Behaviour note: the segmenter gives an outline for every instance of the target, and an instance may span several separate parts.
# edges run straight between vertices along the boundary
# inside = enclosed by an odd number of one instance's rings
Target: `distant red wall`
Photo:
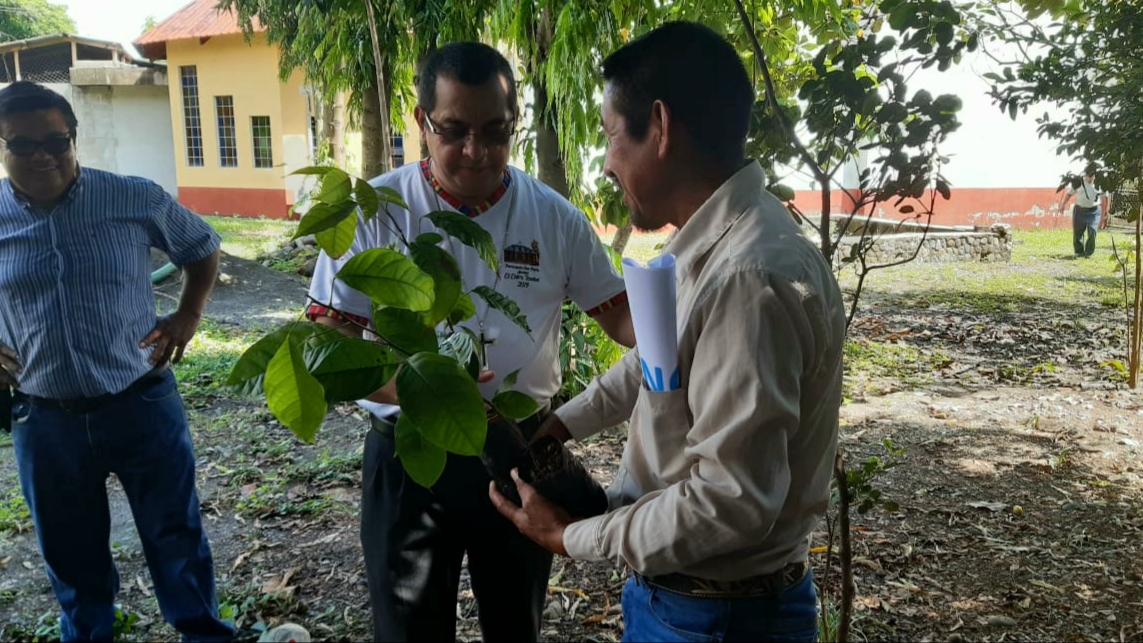
[[[201,215],[235,215],[247,217],[288,218],[289,208],[286,190],[264,189],[179,187],[178,194],[180,203],[189,209]]]
[[[1057,209],[1063,195],[1054,188],[954,188],[948,201],[938,195],[933,206],[932,223],[944,225],[971,225],[986,226],[995,223],[1006,223],[1018,229],[1051,228],[1067,228],[1071,226],[1070,212],[1062,213]],[[816,217],[821,210],[821,196],[819,192],[797,191],[794,204],[809,217]],[[834,190],[831,195],[831,212],[849,212],[852,202],[842,190]],[[874,216],[892,219],[908,218],[914,214],[902,214],[891,202],[879,204]],[[902,205],[911,205],[918,211],[923,208],[917,201],[907,200]],[[927,205],[931,195],[926,195],[921,202]]]

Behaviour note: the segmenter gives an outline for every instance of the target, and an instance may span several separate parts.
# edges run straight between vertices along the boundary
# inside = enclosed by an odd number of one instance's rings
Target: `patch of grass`
[[[0,533],[19,533],[27,531],[33,527],[29,511],[18,486],[10,489],[4,494],[0,496]]]
[[[300,485],[292,485],[286,477],[272,472],[251,492],[236,503],[235,508],[244,516],[262,518],[273,516],[310,516],[322,513],[334,507],[334,501],[328,497],[317,495]]]
[[[9,641],[16,643],[41,643],[60,640],[61,634],[58,616],[55,612],[49,612],[40,616],[33,625],[26,625],[14,619],[0,627],[0,640]]]
[[[662,250],[659,246],[665,243],[670,232],[636,233],[632,233],[622,255],[643,262],[662,254]],[[614,238],[614,233],[609,233],[599,237],[604,244],[609,246]]]
[[[229,254],[243,258],[253,260],[279,247],[293,235],[297,228],[298,222],[278,219],[214,216],[202,217],[222,236],[222,250]]]
[[[191,398],[226,393],[225,382],[234,364],[245,350],[259,338],[260,334],[222,325],[209,319],[204,319],[192,341],[188,346],[183,359],[174,369],[183,395]]]
[[[249,628],[259,633],[267,629],[267,623],[282,617],[305,611],[306,607],[297,598],[292,588],[271,592],[264,591],[266,588],[253,583],[249,583],[232,587],[220,587],[219,614],[222,620],[232,622],[237,629]]]
[[[356,483],[356,472],[361,469],[361,452],[357,451],[341,454],[330,454],[327,448],[317,457],[297,467],[291,475],[296,479],[323,486],[335,485],[339,483]]]
[[[889,381],[896,384],[898,389],[915,387],[930,381],[932,372],[949,364],[949,357],[939,351],[930,353],[908,345],[885,343],[861,339],[847,339],[844,349],[845,377],[843,392],[847,398],[866,393],[876,394],[890,392],[877,383]]]
[[[1071,306],[1080,303],[1096,303],[1106,306],[1122,306],[1122,283],[1112,260],[1111,235],[1103,231],[1098,237],[1099,244],[1095,255],[1087,260],[1073,257],[1071,230],[1013,231],[1012,256],[1009,263],[985,262],[960,262],[937,264],[910,263],[873,272],[867,277],[866,286],[870,291],[917,291],[924,294],[922,304],[942,304],[964,310],[990,313],[1020,310],[1045,302]],[[857,282],[851,269],[842,269],[840,282],[849,289]]]
[[[318,256],[319,252],[317,248],[311,248],[307,247],[299,250],[286,258],[277,258],[272,261],[268,267],[273,270],[291,273],[297,273],[302,266],[310,260]]]

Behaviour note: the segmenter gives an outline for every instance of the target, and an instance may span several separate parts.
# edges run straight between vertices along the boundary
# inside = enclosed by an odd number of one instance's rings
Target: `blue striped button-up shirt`
[[[22,392],[55,399],[70,399],[119,392],[152,368],[148,361],[151,349],[138,346],[158,321],[150,277],[150,248],[165,251],[176,266],[203,260],[220,247],[220,237],[205,221],[176,202],[167,192],[149,180],[84,168],[64,200],[48,212],[36,209],[14,191],[9,179],[0,180],[0,340],[16,350],[25,368],[18,375]]]

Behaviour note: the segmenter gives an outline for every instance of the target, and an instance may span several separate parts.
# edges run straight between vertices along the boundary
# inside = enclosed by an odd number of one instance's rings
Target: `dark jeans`
[[[1073,209],[1073,243],[1075,255],[1089,257],[1093,255],[1096,247],[1096,237],[1101,218],[1101,211],[1099,206],[1087,209],[1080,208],[1077,204]],[[1086,243],[1084,238],[1086,232]]]
[[[109,547],[110,519],[106,482],[110,473],[116,474],[126,492],[164,619],[178,630],[186,641],[224,641],[232,639],[233,627],[218,618],[211,552],[203,529],[195,483],[195,462],[182,401],[170,371],[155,383],[137,389],[87,414],[33,405],[28,415],[12,428],[21,488],[33,519],[49,579],[63,611],[60,621],[62,641],[111,640],[119,579]]]
[[[368,432],[364,451],[361,537],[365,559],[376,641],[456,641],[458,581],[465,552],[484,641],[528,642],[537,640],[553,555],[523,536],[495,510],[488,496],[490,478],[479,458],[449,455],[442,477],[428,490],[409,478],[395,454],[391,423],[374,419],[375,429]]]
[[[811,573],[807,573],[800,581],[775,594],[744,598],[709,598],[684,595],[649,585],[641,578],[632,573],[623,589],[622,604],[625,628],[622,641],[703,642],[727,641],[774,642],[813,642],[817,640],[818,626],[816,592]]]

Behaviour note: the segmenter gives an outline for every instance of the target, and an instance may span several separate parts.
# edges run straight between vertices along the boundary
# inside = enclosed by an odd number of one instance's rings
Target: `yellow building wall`
[[[197,38],[167,42],[172,120],[174,124],[177,178],[180,187],[205,188],[286,189],[285,173],[306,163],[308,154],[308,123],[306,99],[302,92],[302,74],[296,73],[286,82],[279,81],[278,71],[278,49],[267,42],[263,34],[256,34],[249,44],[241,35],[212,37],[202,44]],[[203,133],[203,167],[187,166],[185,127],[180,66],[194,65],[197,71],[200,109]],[[220,160],[215,96],[233,96],[238,167],[221,167]],[[251,116],[269,116],[272,136],[273,168],[254,168]],[[300,138],[302,158],[298,158],[297,144]]]

